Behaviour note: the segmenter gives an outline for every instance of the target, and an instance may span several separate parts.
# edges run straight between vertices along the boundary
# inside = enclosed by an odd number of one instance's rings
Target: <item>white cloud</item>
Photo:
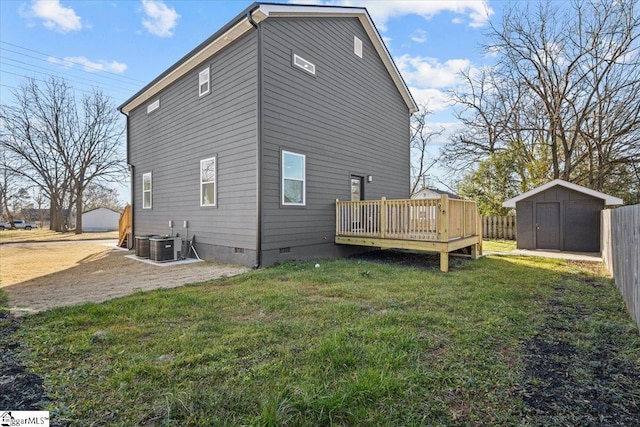
[[[105,71],[113,73],[123,73],[127,68],[126,64],[115,61],[109,62],[104,60],[92,61],[83,56],[76,57],[67,57],[60,59],[53,57],[48,57],[48,62],[62,65],[69,68],[73,68],[75,66],[80,66],[84,71],[91,72],[96,72]]]
[[[414,99],[419,106],[426,105],[429,110],[433,112],[437,112],[446,110],[451,106],[451,102],[449,94],[445,90],[433,88],[424,88],[408,87]]]
[[[373,20],[380,31],[386,31],[386,24],[389,19],[407,15],[417,15],[421,16],[425,19],[429,19],[442,12],[451,12],[462,16],[457,16],[454,22],[468,22],[469,26],[475,28],[484,26],[495,12],[490,8],[487,0],[469,0],[447,1],[419,0],[397,0],[391,1],[369,0],[329,0],[322,3],[346,6],[366,7]]]
[[[411,40],[417,43],[425,43],[427,40],[427,34],[425,30],[421,29],[417,29],[411,36]]]
[[[459,83],[459,72],[466,69],[470,68],[471,62],[466,59],[452,59],[440,64],[436,58],[413,56],[406,54],[394,59],[403,77],[409,84],[416,85],[420,87],[438,87],[440,88],[453,86]]]
[[[72,8],[62,6],[59,0],[32,0],[30,8],[23,6],[20,9],[20,14],[26,18],[34,18],[41,19],[45,27],[52,30],[64,33],[71,31],[76,31],[82,29],[83,25],[80,18]]]
[[[142,22],[143,26],[152,34],[161,37],[169,37],[173,36],[173,31],[180,16],[175,10],[165,5],[162,1],[150,0],[142,0],[143,11],[145,15]]]

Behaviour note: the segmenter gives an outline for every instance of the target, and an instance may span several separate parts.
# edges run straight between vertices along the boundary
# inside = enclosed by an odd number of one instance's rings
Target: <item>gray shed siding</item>
[[[541,211],[540,207],[557,205],[558,219],[559,224],[557,232],[558,250],[585,252],[600,252],[600,212],[604,207],[604,200],[560,186],[555,186],[516,203],[516,211],[518,220],[517,245],[518,249],[540,249],[544,248],[538,240],[540,240],[538,226],[541,220],[538,216]]]
[[[263,266],[280,260],[336,256],[353,249],[335,245],[335,199],[348,200],[350,196],[350,175],[373,176],[373,182],[365,184],[365,199],[394,198],[409,198],[409,110],[358,20],[353,18],[271,18],[262,23],[262,152],[262,234]],[[296,152],[306,156],[306,207],[281,206],[281,150]],[[292,65],[293,52],[316,65],[316,75],[312,75]],[[363,41],[363,59],[354,54],[354,35]]]
[[[134,220],[135,234],[170,234],[169,221],[174,220],[173,232],[185,237],[184,220],[188,221],[188,236],[196,235],[196,247],[200,256],[204,258],[250,265],[255,263],[257,223],[257,166],[258,110],[257,35],[254,30],[161,92],[159,96],[160,108],[147,115],[147,103],[131,111],[129,118],[129,140],[135,142],[129,146],[129,163],[133,165]],[[217,157],[217,207],[200,207],[200,160],[213,157]],[[142,209],[142,174],[152,172],[152,209]],[[211,90],[208,95],[198,97],[198,73],[210,64]]]

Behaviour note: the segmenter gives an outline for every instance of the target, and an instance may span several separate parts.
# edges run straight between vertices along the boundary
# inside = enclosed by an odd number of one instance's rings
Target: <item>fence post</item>
[[[449,207],[448,195],[444,194],[441,197],[439,210],[440,212],[440,221],[438,225],[440,232],[440,242],[446,242],[450,239],[448,239]]]

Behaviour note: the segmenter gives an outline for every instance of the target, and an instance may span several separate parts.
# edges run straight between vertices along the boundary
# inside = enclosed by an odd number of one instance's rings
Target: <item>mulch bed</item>
[[[46,403],[46,398],[42,378],[27,371],[17,360],[20,345],[15,336],[15,332],[19,327],[19,321],[12,316],[5,310],[0,310],[0,410],[39,410]]]
[[[525,358],[525,378],[521,392],[525,402],[525,417],[536,425],[549,426],[640,426],[640,396],[637,391],[640,380],[640,371],[637,365],[622,361],[618,356],[618,348],[615,343],[616,334],[596,334],[596,342],[587,342],[594,351],[586,351],[571,344],[564,339],[568,324],[590,316],[590,308],[583,305],[571,305],[564,303],[558,298],[547,303],[548,321],[537,335],[523,343]],[[591,278],[584,276],[585,285],[590,286]],[[558,296],[562,295],[562,289],[557,289]]]

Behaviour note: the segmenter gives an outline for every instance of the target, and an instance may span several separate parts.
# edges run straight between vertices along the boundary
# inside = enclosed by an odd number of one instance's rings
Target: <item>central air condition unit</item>
[[[182,239],[179,237],[173,237],[163,236],[165,237],[156,236],[149,238],[150,254],[150,259],[157,262],[174,261],[180,259],[181,253]]]
[[[150,259],[150,243],[149,239],[152,237],[160,237],[153,235],[140,235],[135,237],[135,255],[140,258]]]

